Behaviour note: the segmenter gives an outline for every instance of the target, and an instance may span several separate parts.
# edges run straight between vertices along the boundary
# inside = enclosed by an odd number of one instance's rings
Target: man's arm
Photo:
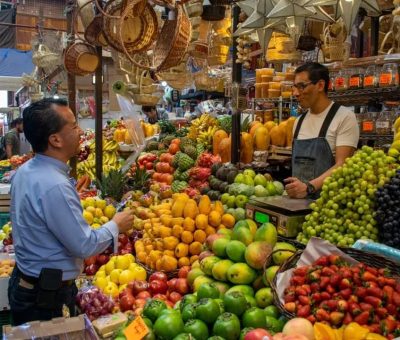
[[[13,156],[12,149],[12,144],[6,144],[5,151],[6,151],[7,159],[9,159]]]
[[[354,154],[356,148],[349,146],[336,146],[335,164],[330,168],[318,177],[309,182],[314,186],[316,190],[321,190],[324,180],[332,174],[333,170],[343,165],[346,159]],[[290,182],[285,187],[288,195],[292,198],[303,198],[307,196],[307,185],[296,178],[291,177],[284,181]]]

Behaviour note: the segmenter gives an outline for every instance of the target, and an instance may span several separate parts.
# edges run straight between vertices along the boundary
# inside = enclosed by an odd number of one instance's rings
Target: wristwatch
[[[306,184],[307,188],[306,190],[308,195],[314,194],[316,191],[316,189],[314,185],[307,181],[308,182],[303,182]]]

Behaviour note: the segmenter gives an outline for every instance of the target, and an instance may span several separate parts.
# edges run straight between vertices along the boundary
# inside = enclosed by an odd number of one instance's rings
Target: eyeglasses
[[[315,84],[316,83],[312,81],[308,81],[310,82],[299,83],[292,85],[292,90],[297,89],[299,91],[304,91],[305,88],[311,84]]]

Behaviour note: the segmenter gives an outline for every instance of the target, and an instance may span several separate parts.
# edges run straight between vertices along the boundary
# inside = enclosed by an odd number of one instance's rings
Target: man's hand
[[[132,229],[132,223],[134,218],[132,210],[126,210],[122,212],[120,212],[115,214],[112,220],[118,225],[119,231],[121,233],[123,233],[131,229]]]
[[[294,177],[290,177],[284,180],[285,184],[286,183],[285,189],[288,195],[292,198],[305,198],[307,195],[307,185],[298,179]]]

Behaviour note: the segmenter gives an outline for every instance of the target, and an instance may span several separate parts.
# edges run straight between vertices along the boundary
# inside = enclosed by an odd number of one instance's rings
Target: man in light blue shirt
[[[117,245],[118,232],[125,232],[132,227],[133,217],[130,211],[117,213],[112,220],[96,230],[91,229],[82,216],[82,209],[79,197],[69,176],[68,160],[79,152],[79,140],[83,132],[65,101],[45,99],[30,105],[24,110],[23,115],[26,138],[31,144],[36,156],[19,168],[12,181],[11,194],[11,219],[13,227],[13,238],[16,257],[16,265],[9,283],[9,299],[14,325],[34,320],[46,320],[61,316],[63,304],[67,305],[73,315],[75,298],[77,291],[74,280],[81,273],[84,259],[102,252],[112,244]]]

